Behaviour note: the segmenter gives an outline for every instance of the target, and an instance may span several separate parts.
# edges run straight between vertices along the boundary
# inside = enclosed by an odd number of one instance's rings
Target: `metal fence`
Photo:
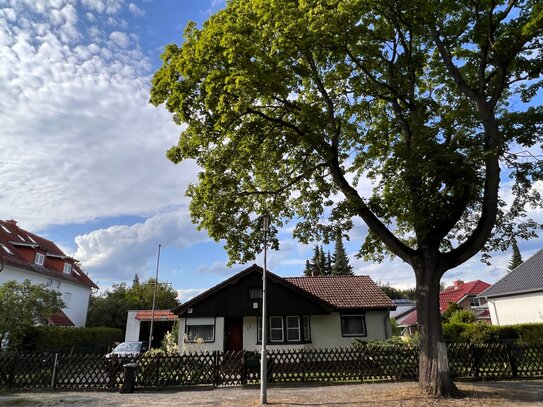
[[[184,355],[147,355],[131,358],[107,358],[103,355],[88,354],[36,353],[0,353],[0,390],[14,391],[47,389],[56,390],[114,389],[122,386],[124,379],[123,364],[137,363],[136,388],[200,385],[237,385],[258,383],[260,378],[259,352],[242,351],[237,352],[192,353]],[[347,348],[312,348],[289,350],[270,350],[268,354],[268,378],[271,383],[314,382],[358,382],[392,380],[417,380],[419,348],[412,346],[367,345]],[[452,344],[447,347],[452,377],[459,379],[492,380],[543,377],[543,344]]]

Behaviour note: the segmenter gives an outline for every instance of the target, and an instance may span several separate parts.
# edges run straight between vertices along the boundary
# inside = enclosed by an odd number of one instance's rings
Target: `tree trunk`
[[[461,393],[454,384],[451,378],[443,333],[439,303],[440,280],[442,273],[436,269],[435,262],[425,260],[424,264],[419,264],[415,270],[416,276],[417,312],[418,327],[420,338],[419,377],[419,383],[423,391],[430,396],[441,397],[460,397]]]

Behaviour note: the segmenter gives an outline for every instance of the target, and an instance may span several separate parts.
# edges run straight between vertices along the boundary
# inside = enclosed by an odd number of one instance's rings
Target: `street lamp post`
[[[151,350],[152,345],[153,333],[153,329],[155,310],[156,300],[158,281],[159,266],[160,260],[160,256],[161,244],[159,244],[158,247],[157,264],[156,268],[155,283],[153,294],[151,320],[149,338],[148,349]]]
[[[261,226],[264,233],[264,265],[262,277],[262,328],[262,336],[261,340],[262,344],[261,355],[261,366],[260,379],[261,385],[260,404],[267,404],[267,355],[266,351],[267,337],[267,280],[266,276],[267,272],[267,234],[269,231],[269,215],[263,215],[261,219]]]

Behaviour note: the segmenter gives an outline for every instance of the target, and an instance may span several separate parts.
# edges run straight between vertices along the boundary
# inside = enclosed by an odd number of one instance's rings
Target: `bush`
[[[122,330],[117,328],[107,328],[103,327],[95,328],[71,327],[32,327],[27,330],[23,339],[22,350],[31,351],[52,351],[57,352],[64,351],[100,353],[105,353],[109,351],[113,342],[122,341],[124,337]]]
[[[458,343],[462,342],[475,343],[491,343],[511,341],[518,341],[534,343],[541,343],[543,340],[543,324],[525,324],[505,326],[494,326],[481,323],[476,324],[458,323],[457,324],[449,323],[443,325],[445,340],[448,343]]]

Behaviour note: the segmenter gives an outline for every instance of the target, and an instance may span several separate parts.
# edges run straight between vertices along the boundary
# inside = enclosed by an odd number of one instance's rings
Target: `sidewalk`
[[[533,381],[457,383],[460,389],[467,393],[467,397],[463,399],[439,400],[423,397],[419,393],[417,384],[412,382],[316,386],[274,386],[268,389],[268,404],[278,406],[348,406],[417,407],[422,406],[445,407],[485,406],[500,407],[518,406],[527,407],[543,407],[543,379]],[[0,395],[0,406],[8,407],[13,406],[68,406],[85,407],[106,406],[125,407],[148,406],[158,407],[167,406],[259,406],[260,387],[223,387],[214,389],[210,387],[195,387],[176,391],[160,390],[150,392],[136,392],[132,394],[122,394],[115,392],[37,392]]]

